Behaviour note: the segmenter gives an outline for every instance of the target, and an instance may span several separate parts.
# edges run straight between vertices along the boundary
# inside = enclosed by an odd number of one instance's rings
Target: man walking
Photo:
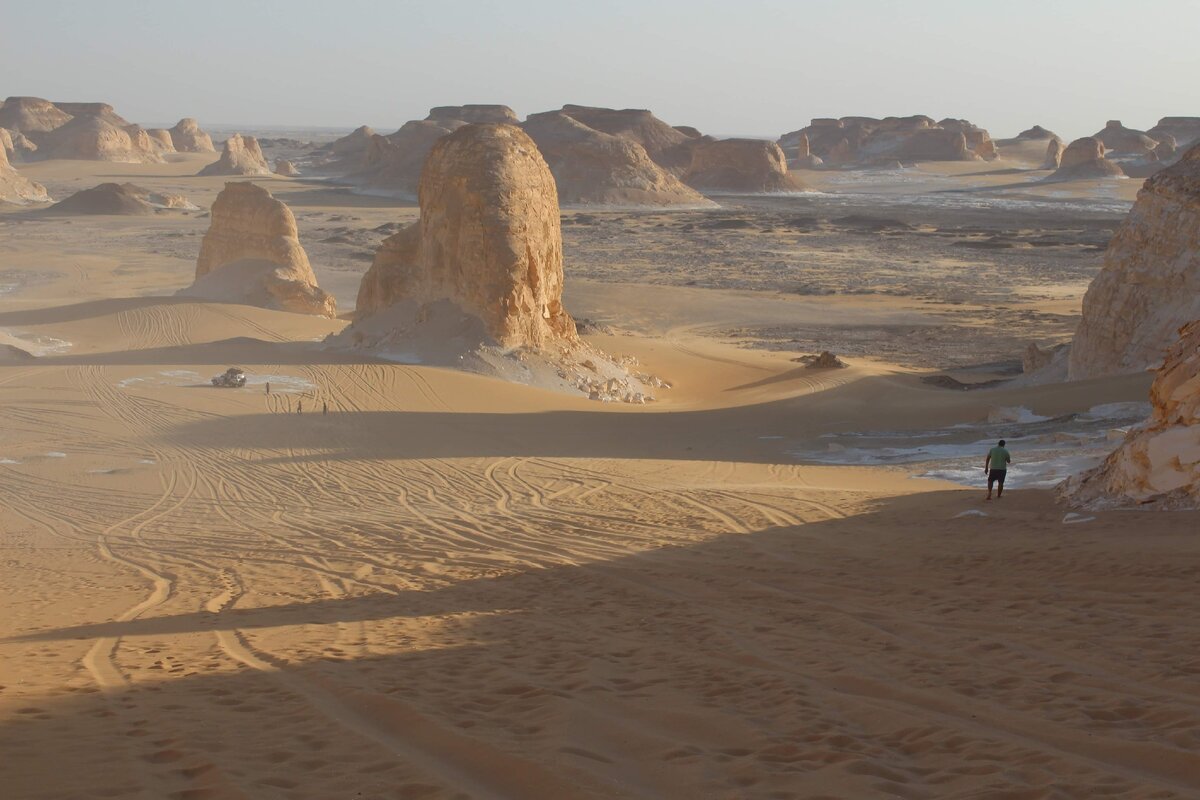
[[[1011,455],[1005,446],[1005,440],[1000,440],[997,446],[990,449],[985,460],[984,470],[987,475],[987,481],[988,491],[986,500],[990,501],[992,497],[993,484],[998,484],[997,499],[1002,497],[1008,464],[1012,461]]]

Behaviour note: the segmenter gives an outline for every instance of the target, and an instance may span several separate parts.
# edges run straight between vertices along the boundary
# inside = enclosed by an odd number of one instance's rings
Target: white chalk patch
[[[52,451],[45,453],[45,457],[58,458],[66,458],[67,454],[63,452],[57,451]]]
[[[988,513],[975,509],[969,509],[959,513],[954,516],[955,519],[959,518],[975,516],[982,517],[987,517]]]
[[[763,436],[756,437],[760,440],[779,440],[784,438],[783,436],[771,435]]]
[[[153,465],[157,463],[154,459],[139,459],[137,463],[149,465]]]
[[[1086,516],[1072,512],[1068,512],[1064,517],[1062,521],[1063,524],[1078,524],[1093,521],[1097,518],[1093,516]]]
[[[314,389],[315,385],[310,381],[301,377],[288,375],[247,373],[247,386],[263,386],[267,383],[271,384],[271,393],[302,393]]]
[[[21,461],[7,458],[0,458],[0,464],[11,465],[21,464]]]

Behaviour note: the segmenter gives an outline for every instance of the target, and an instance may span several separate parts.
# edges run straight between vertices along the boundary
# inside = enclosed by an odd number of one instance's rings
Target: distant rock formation
[[[33,160],[38,146],[19,131],[11,131],[6,128],[0,128],[0,145],[5,151],[9,162],[20,162]]]
[[[1100,141],[1106,149],[1117,155],[1129,155],[1142,156],[1152,151],[1158,143],[1144,132],[1127,128],[1118,120],[1110,120],[1103,129],[1091,137]]]
[[[197,175],[202,176],[246,176],[269,175],[271,171],[267,163],[256,138],[252,136],[235,133],[226,140],[219,160],[204,167]]]
[[[871,165],[919,161],[992,160],[998,156],[995,144],[987,131],[965,120],[947,119],[936,122],[931,117],[919,116],[877,119],[868,117],[816,118],[807,127],[785,134],[778,141],[789,156],[802,136],[808,140],[811,153],[830,165]]]
[[[72,115],[62,110],[48,100],[32,97],[8,97],[0,106],[0,127],[20,132],[28,136],[51,131],[71,121]]]
[[[110,182],[77,192],[48,208],[45,213],[97,215],[150,215],[166,209],[197,210],[197,206],[189,202],[187,198],[181,195],[158,193],[131,183],[119,184]]]
[[[49,200],[45,187],[23,176],[9,163],[6,148],[0,146],[0,202],[23,204],[34,202],[45,202]]]
[[[797,177],[788,173],[787,163],[782,150],[774,141],[732,138],[698,143],[692,151],[692,163],[682,179],[690,186],[701,191],[732,192],[776,192],[801,190],[804,186]]]
[[[286,311],[332,317],[337,313],[334,298],[319,287],[305,252],[299,242],[295,219],[290,209],[267,190],[249,182],[228,182],[211,206],[211,224],[202,241],[193,285],[179,294],[209,300],[241,303]]]
[[[1200,117],[1162,117],[1155,126],[1146,132],[1148,136],[1160,142],[1164,141],[1166,136],[1170,136],[1174,141],[1177,148],[1185,149],[1195,143],[1200,142]]]
[[[93,160],[135,163],[161,163],[163,159],[145,131],[136,126],[120,127],[102,116],[78,116],[52,131],[39,135],[37,155],[39,159],[62,159]]]
[[[274,173],[281,176],[290,177],[294,177],[301,174],[299,170],[292,161],[280,158],[277,158],[274,167]]]
[[[345,175],[359,171],[364,166],[364,159],[372,140],[377,134],[371,127],[363,125],[346,135],[319,147],[314,153],[308,169],[325,174]]]
[[[559,112],[590,128],[640,145],[654,162],[678,177],[691,166],[691,153],[697,138],[683,132],[659,119],[649,110],[639,109],[615,109],[567,104]]]
[[[1045,159],[1041,169],[1050,170],[1057,170],[1061,165],[1063,154],[1065,149],[1061,140],[1057,138],[1053,138],[1048,141]]]
[[[495,104],[469,104],[457,106],[443,106],[431,108],[426,119],[430,121],[453,123],[456,127],[462,124],[494,123],[501,124],[517,124],[519,120],[513,110],[507,106]]]
[[[1120,176],[1124,174],[1121,166],[1105,158],[1105,147],[1099,139],[1092,137],[1083,137],[1070,143],[1062,153],[1059,168],[1046,180],[1069,180]]]
[[[802,134],[793,139],[790,153],[784,152],[787,157],[787,162],[789,167],[801,169],[813,169],[823,165],[823,160],[811,152],[810,144],[807,135]]]
[[[110,104],[99,102],[55,102],[55,107],[73,117],[93,117],[101,119],[111,125],[121,128],[127,128],[132,124],[116,113],[115,109]]]
[[[529,115],[522,126],[545,158],[557,183],[559,197],[564,204],[632,206],[705,206],[713,204],[653,160],[642,145],[629,136],[619,136],[594,129],[560,110]]]
[[[160,153],[174,153],[176,150],[170,131],[162,128],[146,129],[146,133],[152,143]]]
[[[1037,141],[1049,139],[1056,139],[1062,142],[1061,137],[1049,130],[1039,125],[1034,126],[1021,132],[1014,138],[1021,140],[1030,140]]]
[[[435,143],[419,185],[420,221],[385,240],[360,286],[357,307],[359,321],[406,303],[416,319],[428,318],[439,304],[479,322],[483,336],[501,347],[545,349],[556,343],[577,341],[575,324],[562,305],[563,269],[560,218],[554,177],[531,138],[513,125],[486,124],[465,126]]]
[[[201,129],[197,121],[192,118],[183,118],[169,131],[175,150],[179,152],[215,152],[210,135]]]
[[[396,132],[387,136],[373,135],[356,173],[349,175],[349,180],[373,190],[415,198],[423,166],[435,143],[443,137],[466,123],[443,121],[422,120],[407,122]]]
[[[701,138],[703,134],[699,130],[692,126],[673,126],[675,130],[690,138]]]
[[[1200,319],[1184,326],[1167,352],[1150,391],[1153,412],[1148,422],[1131,430],[1118,448],[1099,466],[1067,481],[1058,488],[1069,503],[1095,509],[1120,507],[1200,509]]]
[[[1081,321],[1071,350],[1069,375],[1072,380],[1139,371],[1158,365],[1180,326],[1200,318],[1200,145],[1195,146],[1177,163],[1146,180],[1131,211],[1110,242],[1100,271],[1085,293]]]

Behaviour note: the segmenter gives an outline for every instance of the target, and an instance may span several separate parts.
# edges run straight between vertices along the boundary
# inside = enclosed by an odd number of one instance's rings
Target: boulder
[[[1106,149],[1116,155],[1126,155],[1141,156],[1152,151],[1158,142],[1143,132],[1127,128],[1118,120],[1110,120],[1103,129],[1091,137],[1100,141]]]
[[[121,127],[101,115],[79,115],[51,131],[37,135],[37,158],[42,159],[62,159],[91,160],[136,163],[161,163],[163,159],[145,131],[136,125]]]
[[[1192,144],[1200,141],[1200,117],[1164,117],[1152,128],[1145,133],[1161,143],[1166,136],[1171,136],[1178,148],[1187,148]]]
[[[356,327],[405,305],[414,320],[425,321],[455,313],[476,322],[485,341],[507,348],[546,349],[555,344],[577,342],[575,323],[562,305],[563,269],[560,218],[554,177],[534,142],[518,127],[501,123],[464,126],[434,144],[419,185],[420,221],[385,240],[359,288]]]
[[[631,137],[614,135],[592,128],[562,111],[552,111],[528,116],[522,127],[538,146],[556,180],[559,197],[563,203],[629,206],[704,206],[712,203],[653,160],[644,148]]]
[[[692,150],[692,162],[683,179],[689,186],[702,191],[731,192],[775,192],[800,190],[804,187],[797,177],[789,174],[783,150],[773,141],[732,138],[700,143]]]
[[[1102,268],[1085,293],[1081,319],[1072,348],[1069,375],[1072,380],[1141,371],[1159,364],[1181,325],[1200,318],[1200,145],[1194,146],[1175,164],[1150,177],[1140,190],[1136,202],[1109,243]]]
[[[301,174],[299,170],[292,161],[280,158],[276,158],[274,169],[275,174],[287,177],[294,177]]]
[[[1124,172],[1120,166],[1105,157],[1105,145],[1096,137],[1083,137],[1070,143],[1062,153],[1059,168],[1046,180],[1068,180],[1122,176]]]
[[[183,118],[169,131],[175,150],[179,152],[215,152],[211,137],[199,127],[198,122],[192,118]]]
[[[1049,139],[1042,169],[1049,170],[1058,170],[1061,165],[1063,154],[1065,149],[1061,140],[1057,138]]]
[[[1072,504],[1092,508],[1139,507],[1200,509],[1200,318],[1183,327],[1166,353],[1150,391],[1152,416],[1146,423],[1131,430],[1117,449],[1100,466],[1067,480],[1058,490]]]
[[[222,153],[219,160],[204,167],[197,175],[201,176],[243,176],[270,175],[271,171],[267,163],[256,138],[235,133],[224,142]]]
[[[0,203],[7,203],[24,204],[32,202],[45,202],[49,200],[45,187],[23,176],[9,162],[6,149],[0,146]]]
[[[190,203],[185,196],[159,193],[131,183],[118,184],[110,182],[77,192],[48,208],[45,213],[97,215],[150,215],[165,209],[197,210],[196,206]]]
[[[186,296],[215,301],[242,303],[293,312],[333,317],[336,313],[334,298],[319,287],[305,252],[299,242],[295,218],[287,205],[272,196],[268,190],[249,182],[228,182],[212,204],[210,226],[202,241],[193,285],[180,293]]]
[[[158,128],[152,128],[145,131],[151,142],[160,153],[172,153],[176,152],[171,134],[168,129]]]

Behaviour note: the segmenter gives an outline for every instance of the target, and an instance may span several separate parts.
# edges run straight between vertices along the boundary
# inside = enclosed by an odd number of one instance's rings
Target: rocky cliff
[[[5,148],[0,145],[0,203],[26,204],[32,202],[45,202],[49,200],[45,187],[23,176],[9,162]]]
[[[1180,326],[1200,318],[1200,144],[1188,151],[1179,162],[1147,179],[1134,205],[1108,246],[1101,272],[1094,278],[1083,300],[1083,314],[1072,349],[1069,374],[1072,379],[1139,371],[1158,365]]]
[[[684,182],[697,190],[712,192],[747,192],[751,193],[797,191],[803,188],[801,181],[789,172],[786,159],[782,150],[774,141],[732,138],[698,143],[693,149],[691,165],[683,177]]]
[[[208,133],[202,130],[196,120],[192,118],[182,118],[169,132],[176,151],[181,152],[216,152],[211,139]]]

